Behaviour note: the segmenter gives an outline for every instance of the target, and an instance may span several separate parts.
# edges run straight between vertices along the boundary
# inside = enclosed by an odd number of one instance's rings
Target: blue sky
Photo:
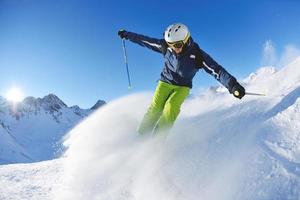
[[[261,66],[264,45],[270,40],[278,55],[284,54],[287,45],[291,45],[296,48],[300,46],[300,1],[294,0],[242,0],[218,1],[214,0],[182,1],[160,1],[156,0],[148,1],[122,1],[112,0],[108,1],[74,0],[0,0],[0,95],[4,96],[7,91],[14,86],[21,88],[26,96],[42,97],[50,93],[55,93],[70,106],[76,104],[84,108],[91,107],[99,98],[108,101],[133,92],[154,90],[163,66],[163,60],[161,55],[131,43],[127,42],[128,59],[133,88],[128,91],[127,80],[121,42],[117,35],[117,31],[121,28],[153,37],[161,38],[164,30],[170,23],[181,22],[188,26],[195,41],[218,62],[231,73],[239,79],[244,78]],[[204,72],[200,72],[195,76],[193,93],[197,93],[202,88],[218,84],[215,80]]]

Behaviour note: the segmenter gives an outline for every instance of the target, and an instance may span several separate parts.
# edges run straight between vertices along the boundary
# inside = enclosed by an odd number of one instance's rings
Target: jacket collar
[[[182,52],[177,56],[181,57],[183,55],[190,49],[194,46],[194,42],[191,36],[187,43],[188,44],[184,45]]]

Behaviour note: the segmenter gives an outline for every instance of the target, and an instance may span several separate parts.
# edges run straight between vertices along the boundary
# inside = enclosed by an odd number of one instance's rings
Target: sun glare
[[[9,90],[6,95],[7,100],[12,101],[14,103],[16,103],[22,101],[24,97],[22,91],[18,88],[13,88]]]

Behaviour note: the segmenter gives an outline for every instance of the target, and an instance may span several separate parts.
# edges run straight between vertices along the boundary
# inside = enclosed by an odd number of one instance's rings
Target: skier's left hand
[[[241,86],[238,82],[233,86],[231,91],[234,97],[241,99],[245,94],[245,90],[243,86]]]
[[[118,32],[119,37],[122,39],[127,39],[126,36],[126,30],[122,29],[121,28]]]

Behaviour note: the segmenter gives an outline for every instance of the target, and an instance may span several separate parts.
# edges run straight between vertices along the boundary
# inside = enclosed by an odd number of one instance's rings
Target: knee
[[[148,108],[148,112],[153,113],[161,113],[163,111],[164,107],[165,106],[152,102],[150,106]]]
[[[172,118],[176,118],[180,111],[180,105],[178,105],[172,102],[167,102],[164,109],[164,113],[165,113],[171,117]]]

